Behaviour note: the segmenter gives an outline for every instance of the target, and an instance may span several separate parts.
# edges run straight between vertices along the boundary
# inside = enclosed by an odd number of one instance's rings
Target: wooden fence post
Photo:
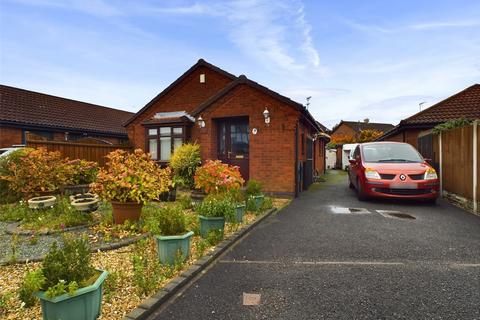
[[[478,191],[477,189],[478,187],[478,183],[477,179],[478,175],[478,136],[477,132],[478,120],[473,121],[473,209],[474,213],[478,213],[477,195]]]
[[[443,168],[442,170],[443,163],[442,136],[442,131],[440,131],[438,135],[439,154],[439,169],[440,187],[440,196],[443,196],[443,178],[442,174]]]

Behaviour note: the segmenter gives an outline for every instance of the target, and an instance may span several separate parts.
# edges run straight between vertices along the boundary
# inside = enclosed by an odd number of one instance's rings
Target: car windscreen
[[[377,144],[365,145],[362,147],[364,162],[387,163],[419,163],[423,162],[423,160],[419,153],[409,144],[389,143],[381,143]]]

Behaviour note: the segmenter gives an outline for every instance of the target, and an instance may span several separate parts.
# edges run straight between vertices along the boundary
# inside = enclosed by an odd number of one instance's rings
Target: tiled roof
[[[441,123],[451,120],[461,118],[466,118],[471,120],[480,119],[480,84],[475,84],[451,96],[445,100],[441,101],[430,107],[408,118],[401,121],[399,125],[406,124],[423,124],[430,123],[434,124]]]
[[[58,129],[117,136],[126,136],[126,131],[122,124],[134,115],[133,113],[92,104],[45,94],[8,86],[4,85],[0,85],[0,123],[8,124],[27,125],[38,127],[45,127]]]
[[[342,124],[344,124],[352,129],[356,132],[358,133],[363,130],[369,129],[372,130],[376,130],[382,132],[386,132],[390,130],[395,127],[391,124],[385,123],[378,123],[359,121],[344,121],[342,120],[337,126],[332,129],[332,133]]]

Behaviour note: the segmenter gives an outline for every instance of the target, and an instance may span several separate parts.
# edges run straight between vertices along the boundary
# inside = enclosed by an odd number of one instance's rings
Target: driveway
[[[152,315],[152,319],[480,319],[480,218],[441,201],[435,206],[413,202],[408,203],[379,201],[359,202],[352,190],[348,189],[345,173],[333,171],[327,174],[327,181],[314,186],[277,214],[265,220],[229,251],[201,276],[172,301]],[[391,218],[387,213],[402,213],[410,215],[416,219]],[[351,211],[343,208],[358,208]]]

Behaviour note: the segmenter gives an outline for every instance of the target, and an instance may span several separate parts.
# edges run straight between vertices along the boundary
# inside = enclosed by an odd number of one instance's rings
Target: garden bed
[[[93,263],[95,267],[106,270],[110,273],[104,285],[104,296],[101,319],[120,319],[137,306],[147,297],[166,285],[172,279],[188,268],[204,255],[214,250],[217,239],[201,239],[196,231],[196,235],[192,238],[191,254],[189,260],[183,264],[170,267],[159,264],[156,252],[156,246],[153,236],[137,243],[113,250],[104,252],[97,252],[93,254]],[[26,271],[31,270],[39,266],[37,262],[32,263],[0,266],[0,316],[6,319],[41,319],[41,313],[39,305],[29,309],[23,308],[20,301],[15,293],[24,276]],[[252,223],[263,215],[263,213],[257,214],[249,212],[245,215],[243,223],[239,224],[227,224],[225,230],[225,238],[231,236],[236,230]],[[273,203],[275,208],[281,208],[287,204],[289,200],[275,199]],[[190,225],[194,229],[198,229],[196,214],[186,212],[191,215]],[[0,223],[0,232],[4,224]],[[133,269],[137,262],[137,271]],[[4,236],[0,235],[1,242]],[[141,269],[138,264],[141,260]]]

